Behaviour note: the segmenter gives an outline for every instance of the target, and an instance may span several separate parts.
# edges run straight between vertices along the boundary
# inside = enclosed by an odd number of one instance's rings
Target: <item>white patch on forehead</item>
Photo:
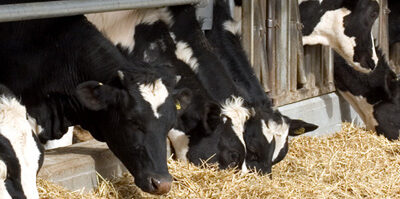
[[[135,31],[135,27],[140,24],[152,24],[159,20],[163,21],[167,24],[171,24],[172,17],[167,8],[157,8],[155,9],[139,9],[119,11],[100,13],[89,14],[85,15],[89,21],[93,23],[97,28],[100,31],[114,43],[114,45],[120,44],[122,46],[129,49],[130,53],[133,49],[135,44],[134,37]]]
[[[262,126],[262,131],[265,138],[267,139],[268,143],[271,143],[273,139],[274,135],[274,132],[266,126],[265,120],[261,120]]]
[[[20,104],[15,98],[8,98],[4,96],[0,96],[0,132],[3,136],[9,140],[13,148],[9,150],[14,150],[15,153],[21,167],[21,182],[24,193],[27,196],[32,196],[32,198],[38,198],[38,193],[36,187],[36,174],[38,170],[39,164],[38,166],[40,155],[41,155],[36,142],[32,136],[33,129],[30,123],[27,118],[26,108]]]
[[[244,134],[243,136],[245,122],[249,119],[250,115],[250,111],[246,108],[243,106],[244,102],[243,98],[239,97],[232,96],[231,98],[226,100],[225,104],[222,105],[222,107],[221,114],[226,116],[230,118],[232,122],[232,126],[233,130],[243,145],[246,150],[246,145],[244,141]]]
[[[189,137],[183,132],[176,129],[171,129],[168,134],[168,138],[169,138],[174,149],[177,157],[180,160],[188,162],[187,161],[187,154],[189,150]]]
[[[270,120],[269,119],[267,128],[270,134],[271,132],[274,136],[275,142],[275,149],[273,155],[272,161],[275,161],[280,152],[284,147],[287,141],[288,134],[289,130],[289,126],[288,125],[284,120],[282,117],[282,124],[279,124],[272,120]]]
[[[354,49],[356,45],[355,37],[350,37],[345,34],[344,18],[352,12],[345,8],[341,8],[334,10],[325,12],[325,14],[321,17],[320,21],[316,26],[311,34],[306,36],[302,36],[303,45],[314,45],[319,44],[332,47],[339,54],[353,66],[355,70],[365,73],[372,71],[366,68],[361,67],[360,63],[354,62],[354,57],[355,51]]]
[[[225,30],[230,32],[235,35],[240,35],[241,33],[241,23],[239,22],[234,21],[230,20],[229,20],[225,22],[224,21],[223,26]]]
[[[374,116],[374,110],[373,105],[369,104],[365,98],[361,96],[356,96],[347,91],[345,92],[339,90],[340,94],[347,100],[356,111],[364,122],[368,130],[373,130],[373,131],[377,130],[375,128],[378,124]]]
[[[153,111],[155,117],[159,119],[160,115],[158,112],[158,109],[165,101],[169,94],[167,89],[165,85],[163,84],[161,79],[157,79],[156,81],[150,84],[143,84],[139,85],[139,89],[144,99],[145,100],[150,104]]]
[[[179,60],[180,60],[189,65],[193,72],[197,73],[198,67],[199,66],[197,58],[193,56],[193,51],[191,47],[185,42],[180,41],[176,43],[176,49],[175,54]]]

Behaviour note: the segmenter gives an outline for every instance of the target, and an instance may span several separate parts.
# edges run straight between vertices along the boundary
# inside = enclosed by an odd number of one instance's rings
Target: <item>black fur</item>
[[[39,135],[42,142],[61,137],[67,130],[68,126],[79,125],[90,131],[95,138],[101,141],[105,141],[114,153],[135,177],[135,183],[146,192],[158,193],[157,188],[150,182],[149,177],[171,182],[171,177],[168,172],[166,161],[166,135],[176,121],[176,111],[174,101],[170,95],[158,111],[162,114],[159,119],[154,117],[149,103],[144,100],[138,89],[138,84],[151,83],[161,77],[141,63],[128,62],[118,50],[82,16],[56,18],[4,23],[0,24],[0,59],[2,64],[0,68],[0,82],[6,85],[19,97],[26,106],[29,113],[45,130]],[[124,79],[120,80],[118,76],[118,70],[124,71]]]
[[[189,89],[191,94],[189,103],[185,103],[181,100],[178,100],[182,107],[179,111],[179,118],[174,128],[186,133],[190,141],[187,157],[189,161],[199,165],[204,161],[208,160],[209,163],[219,163],[220,168],[234,167],[241,164],[240,155],[234,155],[241,153],[236,150],[242,146],[240,142],[235,141],[235,135],[232,129],[229,128],[229,124],[223,124],[222,117],[220,116],[221,108],[218,103],[211,98],[190,67],[176,57],[175,53],[176,47],[174,42],[169,33],[168,26],[164,23],[160,21],[153,24],[140,24],[135,27],[135,46],[132,53],[125,51],[126,56],[132,59],[141,59],[153,66],[164,70],[164,74],[169,73],[177,75],[181,78],[177,84],[176,89]]]
[[[386,60],[379,50],[378,51],[380,55],[377,67],[369,74],[363,74],[349,67],[345,60],[335,53],[335,62],[334,75],[336,88],[341,91],[348,92],[355,96],[361,96],[366,98],[367,102],[373,106],[373,115],[378,124],[375,128],[378,133],[383,135],[390,140],[399,139],[400,125],[400,82],[397,78],[395,73],[391,70]]]

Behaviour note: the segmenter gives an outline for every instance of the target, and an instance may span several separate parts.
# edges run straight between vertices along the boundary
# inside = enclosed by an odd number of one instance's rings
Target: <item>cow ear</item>
[[[192,94],[191,90],[190,90],[186,88],[181,88],[183,89],[177,89],[173,91],[173,96],[178,113],[180,113],[184,112],[191,102],[192,98]]]
[[[301,120],[296,120],[298,119],[292,120],[291,118],[289,130],[289,135],[292,136],[297,136],[303,134],[307,132],[312,131],[318,128],[318,126],[310,123],[305,122]]]
[[[203,119],[203,125],[205,129],[205,133],[208,134],[212,134],[210,133],[214,132],[218,125],[221,121],[221,116],[220,118],[221,112],[221,110],[218,104],[214,103],[207,103],[206,105],[204,114]]]
[[[7,167],[5,163],[3,162],[5,161],[0,160],[0,181],[4,181],[3,182],[6,180],[7,176]]]
[[[124,95],[123,91],[117,88],[106,85],[96,81],[88,81],[78,85],[76,90],[76,94],[79,100],[84,106],[93,111],[97,111],[105,109],[111,105],[115,105],[122,101],[119,100],[125,101],[126,95]]]

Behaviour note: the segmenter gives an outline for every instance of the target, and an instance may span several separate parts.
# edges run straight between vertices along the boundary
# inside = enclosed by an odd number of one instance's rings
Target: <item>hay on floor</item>
[[[363,197],[372,198],[395,198],[400,196],[400,141],[391,142],[373,132],[354,127],[346,122],[341,131],[329,137],[299,137],[292,140],[290,144],[290,150],[284,161],[274,166],[271,176],[261,176],[255,173],[243,175],[232,170],[218,171],[214,165],[201,168],[177,161],[169,161],[170,172],[174,177],[174,185],[170,193],[162,198],[292,198],[359,198]],[[38,185],[41,198],[132,198],[155,197],[142,192],[134,185],[132,177],[128,174],[121,178],[115,179],[110,182],[102,181],[100,188],[94,192],[86,195],[78,192],[70,193],[40,179]]]

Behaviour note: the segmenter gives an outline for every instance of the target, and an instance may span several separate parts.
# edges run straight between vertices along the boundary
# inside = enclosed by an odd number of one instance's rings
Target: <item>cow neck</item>
[[[234,83],[218,58],[213,51],[212,47],[205,37],[199,25],[195,16],[194,6],[178,6],[170,8],[173,16],[173,22],[171,29],[178,47],[182,44],[191,51],[191,58],[186,58],[190,61],[196,60],[198,64],[197,69],[193,69],[196,75],[207,91],[214,99],[220,102],[223,102],[232,96],[238,96],[239,92]]]

